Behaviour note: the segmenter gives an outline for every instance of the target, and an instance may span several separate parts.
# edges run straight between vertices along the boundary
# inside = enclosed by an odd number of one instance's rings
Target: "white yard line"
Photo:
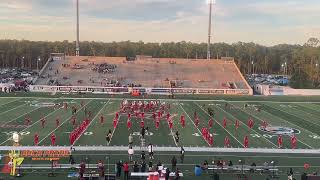
[[[16,99],[15,97],[15,100],[11,101],[8,102],[0,105],[0,107],[3,106],[4,106],[13,102],[15,102],[21,100],[23,98],[18,98]],[[4,98],[3,96],[2,98]]]
[[[115,128],[113,129],[110,140],[107,144],[109,146],[112,140],[113,134],[114,136],[115,131],[117,128],[120,122],[121,116],[121,114],[119,114],[119,119]]]
[[[39,109],[43,107],[40,106],[30,111],[25,113],[14,119],[6,122],[2,125],[5,125],[11,123],[11,122],[16,120],[28,114],[30,114],[30,113]]]
[[[18,106],[17,106],[14,108],[8,110],[0,113],[0,115],[1,115],[14,110],[19,108],[20,107],[24,106],[28,103],[26,102],[22,104]]]
[[[201,132],[190,117],[189,115],[182,106],[178,101],[178,103],[179,105],[184,112],[188,117],[188,118],[192,123],[194,126],[198,131],[201,136],[201,139],[206,142],[209,146],[211,146],[203,137]]]
[[[90,127],[94,120],[95,121],[99,115],[109,104],[110,98],[99,111],[96,115],[92,120],[84,131],[85,131]],[[80,136],[74,141],[73,145],[76,144],[77,140],[78,141],[82,135],[81,133],[81,136]]]
[[[216,123],[223,129],[232,137],[241,145],[244,147],[243,143],[242,143],[232,134],[225,128],[217,121],[216,122],[215,118],[213,118]],[[208,116],[210,116],[198,103],[194,103],[199,107],[200,107],[201,110],[205,112]]]
[[[264,104],[270,107],[271,108],[276,109],[283,112],[291,115],[297,117],[297,118],[302,119],[316,126],[320,127],[320,125],[311,121],[309,121],[309,120],[302,117],[300,117],[287,111],[284,111],[284,110],[280,108],[276,108],[271,106],[267,104]]]
[[[37,110],[41,108],[42,107],[37,107],[39,108],[36,108],[23,114],[18,117],[16,117],[16,118],[9,121],[7,121],[2,125],[6,125],[12,122],[13,121],[14,121],[26,115],[31,113],[32,112]]]
[[[40,143],[42,142],[53,133],[59,128],[66,122],[70,120],[70,118],[74,115],[72,115],[67,118],[66,119],[66,120],[59,124],[59,126],[54,129],[54,130],[49,133],[41,140],[40,140],[38,144],[42,144]],[[89,101],[82,107],[78,110],[77,111],[78,114],[80,111],[81,110],[89,104],[92,100]]]
[[[255,132],[257,134],[262,136],[260,137],[263,137],[266,141],[270,143],[275,147],[277,148],[278,146],[263,136],[252,128],[251,130]],[[224,110],[223,108],[216,106],[216,107],[220,109],[224,112],[228,114],[236,120],[238,119],[230,113]],[[250,131],[250,127],[245,123],[243,123],[240,119],[239,122],[244,125],[246,126],[244,127],[247,127]]]
[[[251,114],[245,110],[243,110],[239,107],[230,103],[228,104],[231,104],[234,108],[235,106],[238,110],[239,109],[257,119],[261,122],[263,122],[263,120],[257,116],[253,114]],[[286,120],[279,117],[277,117],[284,121],[288,123],[298,127],[302,129],[305,129],[300,127],[301,126],[295,125],[293,124],[288,121],[286,121]],[[309,145],[298,139],[298,143],[299,142],[305,145],[310,148],[314,149],[313,147]],[[270,114],[270,113],[263,110],[264,112]],[[307,131],[312,133],[313,134],[312,132],[307,130]]]
[[[39,120],[34,123],[30,126],[29,126],[26,128],[20,131],[19,132],[19,133],[24,131],[32,127],[36,124],[42,119],[40,118]],[[48,114],[43,118],[46,118],[50,116],[50,115],[61,109],[61,107],[57,109]],[[0,145],[4,144],[5,143],[11,139],[12,138],[8,138],[8,139],[1,143]]]

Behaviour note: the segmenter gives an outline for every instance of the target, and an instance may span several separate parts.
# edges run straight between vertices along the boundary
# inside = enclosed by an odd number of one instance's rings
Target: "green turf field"
[[[207,111],[209,107],[215,110],[214,124],[210,131],[214,136],[214,147],[223,147],[225,137],[229,136],[232,148],[244,148],[243,138],[249,136],[249,148],[278,148],[277,141],[278,136],[275,131],[265,131],[260,127],[263,121],[267,121],[271,130],[277,130],[277,133],[293,132],[298,139],[297,148],[302,149],[320,149],[320,99],[316,98],[305,101],[301,98],[268,98],[242,97],[196,98],[188,99],[181,97],[177,99],[165,99],[161,97],[160,101],[170,105],[170,113],[173,117],[173,130],[169,129],[168,124],[165,120],[161,120],[159,129],[155,129],[155,123],[150,113],[146,114],[145,124],[149,129],[146,138],[146,144],[151,143],[156,146],[171,147],[211,147],[200,134],[203,127],[208,127],[208,121],[210,117]],[[53,132],[57,137],[57,146],[69,146],[69,134],[74,128],[70,121],[72,114],[70,108],[66,110],[62,108],[43,107],[43,104],[50,103],[62,104],[64,102],[79,108],[76,115],[77,123],[85,119],[85,108],[92,113],[90,125],[76,142],[74,146],[127,146],[129,133],[134,133],[134,146],[140,147],[139,133],[140,129],[140,120],[132,116],[132,129],[127,130],[127,114],[120,114],[119,122],[116,128],[113,128],[113,120],[115,113],[119,111],[120,104],[123,98],[95,96],[67,98],[63,95],[54,97],[37,95],[32,97],[0,97],[0,146],[12,146],[11,136],[15,132],[21,133],[21,146],[32,146],[35,132],[39,134],[40,139],[39,146],[50,146],[50,136]],[[311,163],[311,171],[317,171],[320,155],[300,154],[286,154],[282,155],[266,154],[251,154],[223,153],[187,152],[184,164],[179,163],[183,172],[192,174],[192,170],[195,165],[200,164],[205,160],[221,159],[236,162],[241,158],[250,165],[253,161],[261,165],[266,161],[276,161],[281,170],[281,174],[285,174],[289,167],[294,167],[297,172],[301,173],[305,162]],[[111,166],[120,159],[127,160],[127,152],[108,152],[76,152],[75,156],[78,162],[89,155],[93,162],[108,156]],[[179,156],[177,152],[156,152],[156,160],[160,159],[165,163],[169,163],[172,156]],[[289,135],[283,134],[283,148],[291,148]],[[180,124],[180,117],[183,113],[186,118],[186,126],[184,129]],[[112,139],[108,144],[105,137],[109,128],[112,132]],[[194,112],[197,112],[200,122],[197,128],[194,122]],[[173,134],[178,130],[180,134],[180,142],[174,141]],[[254,120],[254,125],[251,130],[246,123],[250,117]],[[32,123],[28,126],[24,123],[26,115],[31,117]],[[46,117],[46,125],[42,129],[40,118]],[[102,114],[105,118],[105,123],[101,124],[98,120]],[[236,119],[240,121],[240,126],[236,131],[235,124]],[[223,118],[227,118],[227,127],[223,128]],[[55,118],[60,118],[60,125],[56,127]],[[24,161],[28,164],[45,162],[33,162],[29,160]],[[147,99],[134,99],[138,101],[150,101]],[[139,160],[138,153],[134,159]],[[80,107],[81,101],[85,107]],[[1,158],[3,164],[5,158]],[[109,171],[114,172],[114,168]]]

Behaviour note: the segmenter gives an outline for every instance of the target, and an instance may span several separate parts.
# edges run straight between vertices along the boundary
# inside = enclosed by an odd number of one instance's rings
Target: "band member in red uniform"
[[[154,111],[152,114],[152,117],[155,121],[156,117],[156,113]]]
[[[224,140],[224,146],[226,147],[230,147],[230,140],[228,136],[226,136]]]
[[[117,119],[115,117],[113,120],[113,127],[116,128],[117,124]]]
[[[170,117],[170,113],[167,113],[166,118],[168,121]]]
[[[119,118],[119,114],[120,113],[116,112],[115,117],[118,121]]]
[[[238,129],[240,125],[239,120],[236,120],[235,124],[236,130]]]
[[[195,124],[198,128],[199,124],[199,118],[197,116],[195,120]]]
[[[60,123],[60,119],[58,118],[56,118],[56,127],[59,127]]]
[[[129,118],[127,121],[127,126],[128,130],[130,130],[132,126],[132,123]]]
[[[36,147],[39,143],[39,135],[36,133],[34,136],[34,144]]]
[[[225,117],[223,120],[223,127],[226,128],[227,126],[227,119]]]
[[[104,116],[102,115],[100,115],[100,124],[104,124]]]
[[[53,133],[51,136],[51,145],[54,146],[55,146],[56,142],[56,135]]]
[[[212,128],[213,126],[213,119],[211,117],[208,122],[209,128]]]
[[[245,136],[244,139],[244,147],[247,148],[248,148],[249,144],[249,140],[248,136]]]
[[[68,109],[68,105],[65,101],[63,104],[64,109],[67,110]]]
[[[210,146],[213,146],[214,140],[213,139],[213,135],[211,133],[209,136],[209,142]]]
[[[156,112],[158,113],[158,118],[161,118],[161,112],[160,111]]]
[[[141,120],[140,122],[140,126],[142,129],[145,125],[144,120]]]
[[[252,129],[254,125],[254,121],[250,118],[248,121],[248,125],[250,129]]]
[[[184,115],[181,115],[180,120],[180,122],[183,128],[185,127],[185,119]]]
[[[74,127],[76,124],[76,117],[74,116],[71,117],[71,122]]]
[[[141,118],[143,121],[145,117],[145,113],[143,112],[141,112]]]
[[[156,129],[158,129],[160,124],[160,120],[158,118],[156,121]]]
[[[173,123],[171,118],[169,121],[169,129],[172,129],[173,127]]]
[[[130,118],[131,120],[131,114],[129,112],[127,116],[129,120]]]
[[[28,116],[26,116],[25,119],[25,123],[28,127],[31,123],[31,118]]]
[[[279,150],[281,147],[282,149],[283,141],[282,135],[279,135],[278,138],[278,146]]]
[[[265,129],[268,125],[269,124],[265,121],[264,120],[261,124],[261,128],[262,127]]]
[[[41,121],[41,125],[43,129],[45,125],[45,121],[46,121],[44,117],[42,117],[40,121]]]
[[[297,145],[296,147],[297,143],[297,138],[293,135],[291,138],[291,143],[292,149],[296,149]]]

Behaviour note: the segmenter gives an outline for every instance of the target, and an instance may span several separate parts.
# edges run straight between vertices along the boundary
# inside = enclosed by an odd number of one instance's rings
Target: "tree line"
[[[216,43],[211,46],[211,54],[212,58],[230,57],[234,57],[236,63],[243,74],[257,73],[270,74],[287,74],[292,75],[293,86],[298,87],[319,87],[319,80],[320,46],[320,41],[316,38],[311,38],[303,45],[294,45],[282,44],[269,47],[253,43],[238,42],[233,44],[221,43]],[[207,53],[207,43],[202,43],[180,42],[156,43],[132,42],[128,41],[120,42],[93,42],[85,41],[80,43],[80,55],[85,56],[124,56],[147,55],[157,58],[161,58],[165,57],[170,58],[206,59]],[[75,55],[75,42],[64,41],[50,42],[45,41],[11,40],[0,40],[0,68],[22,67],[29,69],[36,69],[37,60],[40,56],[41,61],[39,63],[40,66],[44,65],[46,60],[52,52],[61,52],[67,55]]]

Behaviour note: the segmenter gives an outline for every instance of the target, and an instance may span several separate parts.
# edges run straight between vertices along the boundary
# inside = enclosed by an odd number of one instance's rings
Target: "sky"
[[[207,41],[209,8],[206,0],[80,0],[80,41],[101,41],[105,42],[120,41],[169,42],[188,41],[199,43]],[[213,10],[212,41],[217,42],[235,43],[239,41],[246,42],[253,42],[269,46],[285,43],[292,44],[303,44],[311,37],[320,38],[320,0],[216,0]],[[65,40],[74,41],[76,37],[76,17],[75,0],[0,0],[0,39],[22,39],[40,41],[60,41]]]

